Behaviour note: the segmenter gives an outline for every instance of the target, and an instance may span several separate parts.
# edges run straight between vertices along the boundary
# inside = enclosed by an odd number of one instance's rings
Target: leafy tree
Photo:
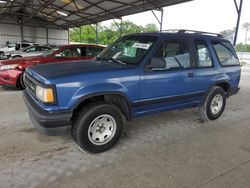
[[[110,27],[102,26],[100,23],[98,26],[98,39],[100,44],[110,44],[112,43],[122,35],[133,33],[148,32],[152,32],[157,31],[157,28],[155,24],[148,24],[144,27],[140,25],[137,25],[132,22],[128,21],[123,21],[122,26],[121,28],[120,23],[117,25],[113,22]],[[96,26],[95,25],[89,26],[91,25],[85,25],[87,26],[83,26],[76,28],[74,28],[70,30],[70,40],[71,42],[92,43],[96,43],[96,34],[95,30]]]
[[[247,44],[240,43],[236,45],[236,51],[239,52],[250,52],[250,45],[248,44]]]
[[[147,24],[144,28],[144,32],[156,32],[158,30],[156,25],[154,24]]]
[[[235,29],[236,28],[232,29],[225,30],[219,33],[222,35],[222,36],[232,42],[233,42],[235,33]]]
[[[247,43],[248,37],[248,32],[250,29],[250,23],[246,22],[242,25],[242,28],[246,30],[245,37],[245,45]]]

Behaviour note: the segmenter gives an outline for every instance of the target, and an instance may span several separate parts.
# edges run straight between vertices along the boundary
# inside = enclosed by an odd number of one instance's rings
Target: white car
[[[3,58],[4,53],[17,50],[20,50],[30,46],[37,45],[38,45],[37,43],[27,42],[18,42],[16,43],[10,43],[6,46],[0,48],[0,59],[4,59]]]
[[[44,53],[44,51],[46,51],[51,49],[53,48],[49,46],[45,46],[35,45],[34,46],[30,46],[21,50],[15,51],[11,51],[4,53],[3,58],[4,59],[16,58],[21,57],[38,56]]]

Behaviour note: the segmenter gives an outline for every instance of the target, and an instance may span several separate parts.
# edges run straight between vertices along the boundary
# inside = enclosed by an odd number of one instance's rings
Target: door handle
[[[188,77],[194,77],[194,72],[189,72],[188,75]]]

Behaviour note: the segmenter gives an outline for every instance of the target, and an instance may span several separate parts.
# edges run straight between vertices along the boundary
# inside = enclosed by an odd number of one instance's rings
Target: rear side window
[[[203,40],[195,40],[197,55],[198,68],[199,67],[212,67],[212,63],[208,48],[206,42]]]
[[[170,70],[175,69],[173,70],[179,69],[183,69],[191,67],[190,58],[190,54],[187,42],[184,40],[170,40],[172,41],[167,41],[162,44],[155,54],[153,58],[154,59],[164,62],[165,66],[164,68],[158,69],[161,70]]]
[[[235,52],[232,46],[229,42],[221,42],[216,41],[212,42],[213,47],[217,55],[219,61],[222,66],[228,66],[235,65],[239,65],[239,61]]]

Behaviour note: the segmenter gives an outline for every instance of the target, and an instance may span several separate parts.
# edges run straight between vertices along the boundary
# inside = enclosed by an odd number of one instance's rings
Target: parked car
[[[25,86],[23,83],[23,78],[22,80],[24,70],[28,67],[38,64],[50,63],[61,62],[65,62],[77,60],[81,60],[92,59],[100,52],[104,49],[104,47],[99,45],[91,45],[86,44],[82,45],[67,45],[61,46],[57,48],[54,48],[45,52],[40,56],[28,57],[18,58],[14,59],[4,60],[0,62],[0,86],[16,88],[21,88],[22,90]]]
[[[3,59],[19,58],[22,57],[37,56],[41,55],[45,52],[43,51],[47,51],[53,48],[49,46],[33,45],[35,46],[30,46],[21,50],[10,51],[5,53],[4,52]]]
[[[22,41],[24,42],[9,43],[8,45],[1,48],[0,49],[0,59],[4,59],[4,53],[11,51],[20,50],[30,46],[37,45],[38,45],[37,43],[29,42],[28,42]]]
[[[194,107],[199,107],[199,112],[202,120],[215,120],[220,117],[224,110],[227,98],[238,92],[241,70],[237,56],[231,43],[220,36],[198,32],[182,30],[176,33],[146,33],[134,34],[122,37],[112,45],[108,47],[97,56],[97,60],[86,61],[83,63],[75,62],[63,64],[38,65],[26,70],[25,77],[26,90],[24,92],[24,97],[33,125],[43,132],[49,135],[58,135],[70,129],[74,140],[78,145],[80,149],[93,153],[102,152],[108,149],[116,143],[121,135],[124,119],[131,120],[137,117],[170,110]]]

